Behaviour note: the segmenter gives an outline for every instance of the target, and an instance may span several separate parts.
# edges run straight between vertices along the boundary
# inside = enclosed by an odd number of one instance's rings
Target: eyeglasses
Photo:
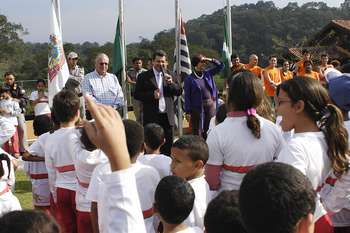
[[[279,106],[283,104],[283,103],[287,103],[292,101],[290,100],[277,100],[276,103],[277,106]]]
[[[76,58],[71,58],[68,60],[78,60],[77,56]]]
[[[99,65],[104,66],[102,65],[108,66],[108,63],[99,63]]]

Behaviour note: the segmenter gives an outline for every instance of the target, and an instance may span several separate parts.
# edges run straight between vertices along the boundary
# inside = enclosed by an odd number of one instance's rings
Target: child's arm
[[[104,176],[103,179],[106,186],[106,191],[103,195],[106,205],[105,211],[108,216],[106,223],[106,232],[117,232],[144,233],[146,232],[139,200],[137,192],[136,183],[133,171],[129,170],[130,165],[130,161],[126,144],[125,131],[121,118],[118,113],[112,107],[101,105],[97,105],[91,98],[86,97],[86,103],[89,110],[95,121],[96,127],[86,121],[84,126],[91,141],[107,155],[110,162],[112,173]]]
[[[98,218],[98,206],[97,208],[98,203],[96,202],[91,202],[91,210],[90,215],[91,221],[93,232],[94,233],[99,233]]]
[[[37,162],[41,162],[46,160],[42,157],[37,156],[33,155],[26,151],[22,156],[22,160],[24,161]]]

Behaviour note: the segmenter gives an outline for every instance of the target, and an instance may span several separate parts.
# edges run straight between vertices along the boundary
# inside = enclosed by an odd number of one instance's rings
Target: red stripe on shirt
[[[55,168],[59,171],[58,172],[62,173],[71,171],[75,171],[75,169],[74,165],[64,165],[66,166],[57,167]]]
[[[247,173],[257,165],[243,166],[232,166],[224,164],[223,167],[226,170],[237,173],[241,173],[243,174]]]

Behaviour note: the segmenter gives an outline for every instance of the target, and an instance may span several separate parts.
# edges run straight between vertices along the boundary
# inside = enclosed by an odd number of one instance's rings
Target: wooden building
[[[333,61],[333,58],[342,62],[346,60],[350,59],[350,20],[333,20],[327,25],[319,32],[303,44],[302,48],[290,48],[288,52],[289,57],[295,60],[302,58],[302,49],[308,49],[311,53],[314,61],[319,61],[319,56],[323,53],[327,53]]]

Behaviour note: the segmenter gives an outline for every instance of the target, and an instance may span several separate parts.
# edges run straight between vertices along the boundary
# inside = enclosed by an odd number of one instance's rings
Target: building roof
[[[288,52],[292,55],[299,59],[302,59],[302,49],[306,49],[310,51],[311,55],[314,59],[312,60],[319,60],[319,56],[323,53],[324,53],[328,54],[331,59],[335,59],[334,58],[342,60],[343,59],[350,57],[350,52],[343,48],[333,45],[335,46],[317,46],[313,47],[293,48],[289,48]]]
[[[322,37],[323,39],[323,35],[329,31],[330,29],[335,28],[342,32],[343,33],[350,34],[350,20],[332,20],[331,22],[324,27],[321,31],[317,33],[310,39],[305,43],[307,47],[308,46],[312,45],[317,44],[317,43]]]

